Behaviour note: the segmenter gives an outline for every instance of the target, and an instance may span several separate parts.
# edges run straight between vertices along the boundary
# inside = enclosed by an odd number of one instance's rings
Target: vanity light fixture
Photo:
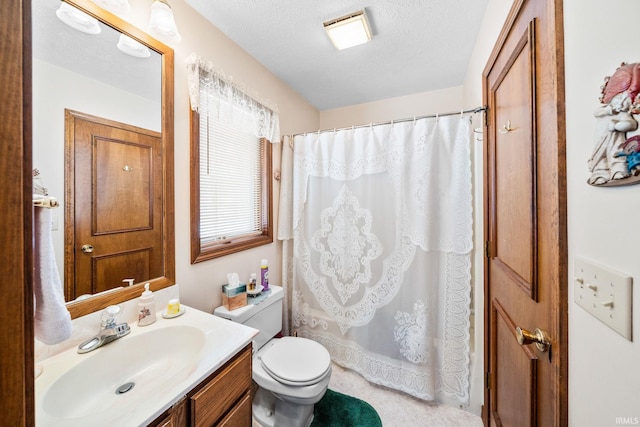
[[[371,31],[366,14],[364,9],[323,23],[324,28],[336,49],[341,50],[365,43],[371,40]]]
[[[146,58],[150,57],[151,53],[149,49],[144,45],[136,40],[130,37],[125,34],[121,34],[118,41],[117,46],[118,49],[128,55],[139,58]]]
[[[174,43],[178,43],[182,40],[177,28],[172,10],[167,0],[155,0],[151,7],[151,13],[148,31],[161,40]]]
[[[56,12],[56,16],[63,22],[76,30],[89,34],[95,35],[101,33],[101,28],[97,19],[63,1],[62,2]]]
[[[131,7],[128,0],[93,0],[94,3],[103,8],[118,15],[122,15],[127,14],[131,11]]]

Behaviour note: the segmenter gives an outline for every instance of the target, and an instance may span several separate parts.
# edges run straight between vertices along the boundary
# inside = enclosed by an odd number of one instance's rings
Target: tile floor
[[[437,403],[427,402],[414,398],[409,395],[371,384],[359,375],[334,364],[329,387],[333,390],[356,397],[367,402],[375,408],[381,418],[383,427],[482,427],[482,422],[479,416],[457,408]]]
[[[414,398],[408,395],[368,383],[364,378],[357,374],[333,364],[333,369],[329,387],[335,391],[356,397],[367,402],[375,408],[381,419],[384,427],[482,427],[481,417],[463,410],[442,404],[427,402]],[[253,427],[261,427],[254,420]]]

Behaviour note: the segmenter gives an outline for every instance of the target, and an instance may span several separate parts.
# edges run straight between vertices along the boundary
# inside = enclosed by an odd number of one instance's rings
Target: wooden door
[[[67,173],[66,229],[73,232],[73,236],[64,240],[73,257],[65,256],[65,285],[67,301],[85,294],[93,294],[124,285],[123,279],[133,278],[136,284],[163,275],[162,226],[162,161],[161,138],[159,133],[66,110],[67,153],[69,157],[66,162]]]
[[[483,75],[484,99],[488,107],[485,152],[485,230],[487,255],[485,265],[485,356],[486,384],[484,418],[486,426],[567,426],[567,290],[564,110],[562,0],[516,0]],[[535,329],[541,330],[536,338]]]

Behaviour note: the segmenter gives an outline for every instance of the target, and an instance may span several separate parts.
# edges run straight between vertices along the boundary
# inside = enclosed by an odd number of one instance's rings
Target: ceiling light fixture
[[[123,15],[127,14],[131,11],[131,7],[128,0],[93,0],[94,3],[103,8],[118,15]]]
[[[167,0],[155,0],[151,7],[151,13],[149,27],[149,32],[161,40],[173,43],[177,43],[181,41],[181,37],[178,31],[172,10]]]
[[[97,20],[84,12],[63,1],[62,2],[56,12],[56,16],[64,23],[73,28],[84,33],[96,35],[101,33],[101,29]]]
[[[151,53],[149,49],[144,45],[136,40],[130,37],[125,34],[120,34],[119,40],[117,44],[117,48],[124,53],[134,57],[141,58],[146,58],[150,57]]]
[[[341,50],[365,43],[371,40],[371,32],[366,15],[365,10],[361,10],[323,23],[324,28],[336,49]]]

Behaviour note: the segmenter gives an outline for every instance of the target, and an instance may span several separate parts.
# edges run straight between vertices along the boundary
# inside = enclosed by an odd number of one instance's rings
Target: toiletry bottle
[[[257,277],[256,273],[251,273],[248,285],[248,287],[250,291],[254,291],[256,288],[257,281]]]
[[[156,314],[154,297],[153,292],[149,290],[149,283],[144,284],[145,290],[142,294],[139,299],[138,306],[138,326],[146,326],[151,324],[156,321]]]
[[[260,270],[261,278],[261,284],[263,287],[263,291],[268,291],[269,289],[268,268],[268,260],[266,259],[262,259],[261,264]]]

